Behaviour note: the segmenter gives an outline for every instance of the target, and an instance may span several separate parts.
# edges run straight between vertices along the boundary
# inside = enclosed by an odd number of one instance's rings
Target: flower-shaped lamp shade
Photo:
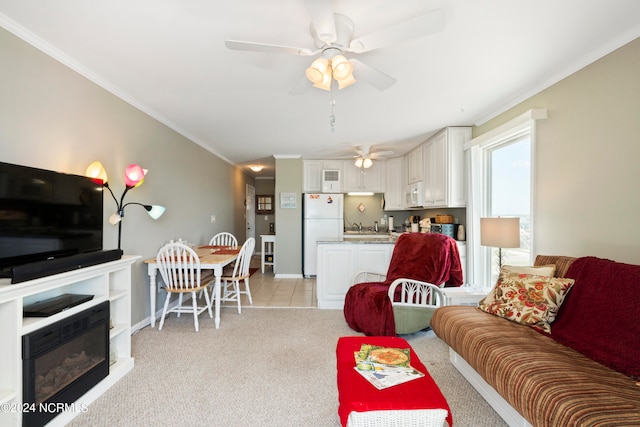
[[[142,167],[136,164],[131,164],[125,169],[125,173],[124,175],[125,179],[125,183],[127,187],[135,187],[141,185],[144,179],[146,172]]]
[[[87,167],[85,172],[85,176],[89,177],[96,181],[101,180],[103,185],[107,183],[108,179],[106,170],[100,161],[94,161]]]
[[[111,225],[115,225],[119,223],[122,219],[122,218],[118,213],[114,213],[110,216],[109,221],[109,222]]]
[[[150,216],[155,220],[156,220],[161,216],[162,216],[165,211],[166,207],[158,205],[153,205],[152,204],[151,209],[147,209],[149,216]]]

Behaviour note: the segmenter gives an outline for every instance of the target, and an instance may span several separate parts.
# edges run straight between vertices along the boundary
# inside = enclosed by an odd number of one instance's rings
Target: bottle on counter
[[[457,236],[457,240],[462,241],[466,240],[465,239],[465,232],[464,225],[460,224],[459,226],[458,224]]]

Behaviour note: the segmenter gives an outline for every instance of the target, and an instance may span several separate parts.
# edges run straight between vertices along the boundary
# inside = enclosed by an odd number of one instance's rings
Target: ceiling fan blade
[[[385,156],[392,155],[394,154],[394,151],[390,150],[385,150],[387,151],[376,151],[372,153],[371,154],[371,158],[376,159],[381,158]]]
[[[305,0],[305,4],[311,18],[313,28],[315,31],[319,39],[327,44],[335,42],[337,39],[337,34],[332,6],[332,1],[328,0]]]
[[[438,9],[418,16],[372,33],[355,39],[350,44],[348,50],[356,53],[360,53],[369,51],[423,36],[429,34],[441,31],[444,27],[445,19],[444,13]]]
[[[381,91],[385,90],[395,84],[397,80],[378,70],[355,59],[348,59],[353,65],[354,69],[353,74],[355,79],[366,82],[377,89]]]
[[[303,48],[285,46],[242,41],[232,40],[226,40],[225,43],[226,47],[232,50],[252,51],[257,52],[290,54],[304,56],[311,56],[317,53],[309,49]]]
[[[313,86],[313,83],[305,76],[307,75],[303,75],[298,81],[293,88],[289,91],[289,95],[299,95],[304,93],[308,90]]]

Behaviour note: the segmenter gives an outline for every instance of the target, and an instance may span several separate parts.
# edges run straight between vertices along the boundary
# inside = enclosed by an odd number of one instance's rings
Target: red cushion
[[[380,410],[444,409],[448,411],[447,422],[452,426],[452,415],[446,399],[429,373],[407,341],[396,337],[358,337],[343,337],[339,338],[336,351],[337,357],[337,377],[339,397],[339,407],[338,411],[342,425],[346,426],[349,414],[353,411],[362,412]],[[354,352],[359,350],[362,344],[369,344],[397,348],[410,348],[410,365],[426,375],[420,378],[382,390],[378,390],[354,369],[355,365]]]
[[[635,379],[640,379],[640,324],[638,320],[640,307],[640,265],[631,265],[593,257],[583,257],[574,261],[567,272],[566,277],[575,279],[575,283],[565,299],[551,328],[551,337],[557,341],[574,349],[600,363]]]

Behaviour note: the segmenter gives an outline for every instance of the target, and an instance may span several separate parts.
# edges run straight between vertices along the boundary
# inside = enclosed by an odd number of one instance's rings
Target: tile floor
[[[264,275],[259,270],[250,277],[250,287],[253,303],[253,305],[249,305],[245,295],[242,296],[242,307],[283,307],[300,308],[317,307],[316,288],[316,282],[315,278],[283,279],[275,277],[271,266],[266,266]],[[260,257],[255,255],[252,259],[251,266],[260,267]]]

